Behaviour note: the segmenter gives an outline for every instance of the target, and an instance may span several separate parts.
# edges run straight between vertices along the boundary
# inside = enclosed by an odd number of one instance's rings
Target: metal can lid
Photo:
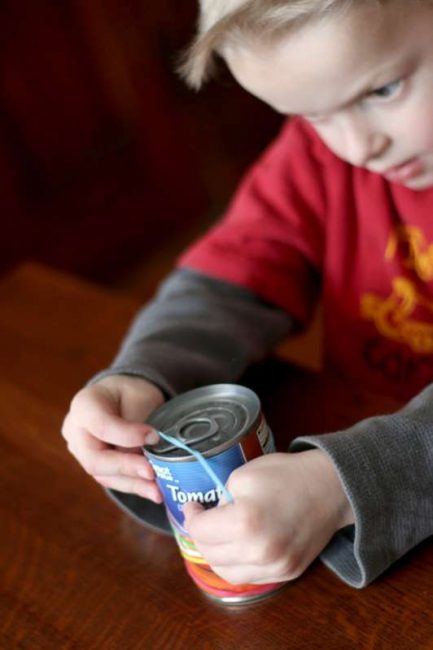
[[[148,422],[157,429],[178,439],[185,444],[199,451],[205,456],[212,456],[222,451],[248,432],[258,420],[260,413],[260,400],[253,391],[243,386],[235,384],[216,384],[188,391],[168,401],[151,415]],[[156,445],[146,446],[145,450],[155,456],[175,460],[190,460],[191,456],[184,451],[161,439]]]

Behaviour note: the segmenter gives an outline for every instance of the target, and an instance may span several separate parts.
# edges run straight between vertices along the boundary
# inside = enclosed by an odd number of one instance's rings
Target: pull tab
[[[234,499],[212,468],[210,464],[202,454],[196,450],[191,448],[183,442],[167,434],[157,430],[158,435],[167,442],[186,451],[196,458],[208,475],[225,498],[228,503],[233,503]]]

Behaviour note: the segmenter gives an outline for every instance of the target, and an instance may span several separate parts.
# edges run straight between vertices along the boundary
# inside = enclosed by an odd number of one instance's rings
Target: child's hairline
[[[300,11],[290,17],[286,16],[285,20],[278,20],[281,16],[276,12],[261,26],[261,30],[255,29],[246,10],[242,8],[229,13],[216,22],[207,29],[203,29],[203,16],[199,22],[199,32],[191,44],[182,55],[178,69],[181,76],[191,88],[198,90],[214,75],[218,58],[223,58],[223,47],[229,44],[244,42],[248,41],[252,42],[258,36],[262,42],[264,38],[274,41],[280,37],[313,21],[336,14],[338,10],[343,11],[354,5],[356,0],[327,0],[322,6],[321,11],[310,9],[310,11]],[[246,0],[247,9],[252,7],[256,4],[256,0]],[[382,4],[388,0],[369,0]]]

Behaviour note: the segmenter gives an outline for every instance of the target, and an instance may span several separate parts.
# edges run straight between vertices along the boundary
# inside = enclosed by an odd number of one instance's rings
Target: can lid
[[[170,400],[152,414],[148,421],[151,425],[177,439],[206,456],[212,456],[246,433],[256,421],[260,412],[260,402],[256,394],[248,388],[234,384],[216,384],[189,391]],[[145,450],[156,456],[162,456],[180,460],[192,457],[188,453],[161,439],[156,445],[146,446]]]

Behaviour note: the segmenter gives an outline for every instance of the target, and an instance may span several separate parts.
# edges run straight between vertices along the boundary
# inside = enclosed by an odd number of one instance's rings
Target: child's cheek
[[[432,99],[432,103],[428,105],[424,104],[417,112],[413,114],[409,122],[410,128],[410,132],[409,134],[413,145],[420,149],[421,152],[433,151],[433,96]]]

